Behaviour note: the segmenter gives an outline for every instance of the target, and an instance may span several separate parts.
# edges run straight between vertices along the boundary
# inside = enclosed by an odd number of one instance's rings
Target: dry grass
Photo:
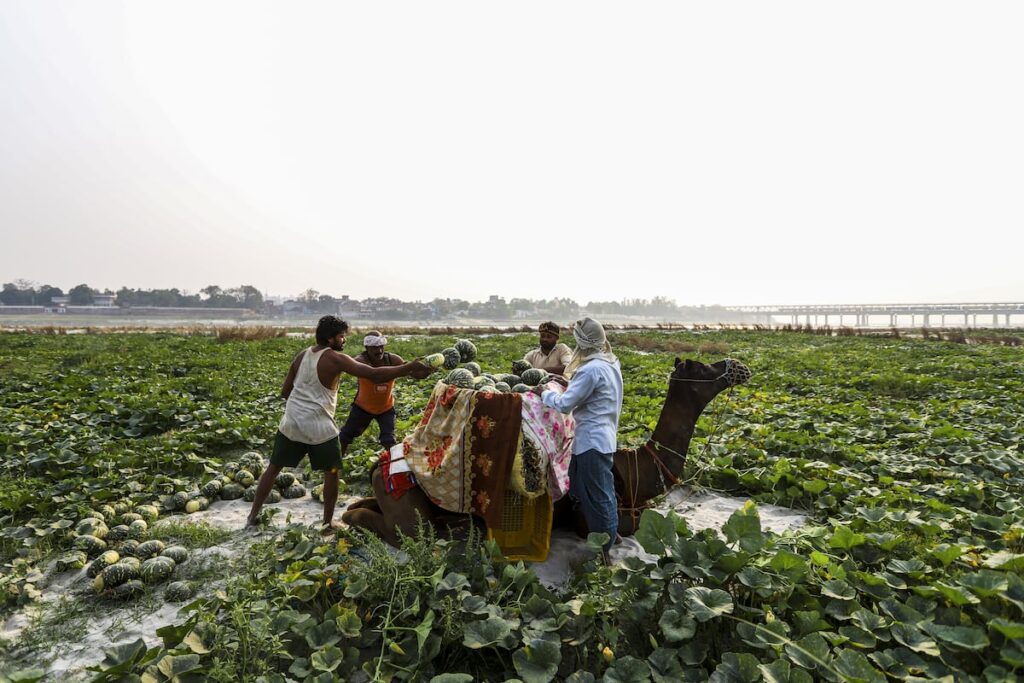
[[[222,342],[235,341],[260,341],[277,338],[282,338],[286,336],[287,330],[281,327],[267,326],[239,326],[235,327],[220,327],[214,328],[214,333],[218,341]]]

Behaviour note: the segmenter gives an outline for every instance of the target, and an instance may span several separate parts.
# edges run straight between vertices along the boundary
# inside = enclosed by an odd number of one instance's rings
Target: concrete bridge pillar
[[[923,323],[922,323],[924,327],[929,327],[930,325],[930,315],[928,314],[924,314],[923,317]]]

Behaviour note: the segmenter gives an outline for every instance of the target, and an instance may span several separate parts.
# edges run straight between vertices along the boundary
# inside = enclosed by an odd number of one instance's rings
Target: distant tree
[[[54,297],[60,297],[64,296],[63,289],[46,284],[48,285],[39,286],[38,291],[37,301],[39,305],[47,306],[51,304]]]
[[[97,292],[86,284],[81,284],[72,288],[68,293],[70,304],[78,306],[91,305],[94,303],[94,295]]]
[[[319,299],[320,293],[314,289],[310,288],[303,292],[300,296],[300,300],[304,301],[310,304],[315,304]]]
[[[27,305],[27,301],[29,301],[30,297],[27,298],[25,292],[18,287],[15,283],[4,283],[0,297],[0,301],[5,305]]]

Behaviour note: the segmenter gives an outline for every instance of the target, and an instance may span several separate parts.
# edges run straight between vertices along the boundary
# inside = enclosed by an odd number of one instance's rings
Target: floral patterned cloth
[[[541,398],[531,393],[522,394],[522,420],[523,438],[530,438],[548,462],[548,487],[553,502],[559,499],[569,490],[569,466],[572,455],[572,446],[575,429],[575,423],[571,415],[564,415],[555,410],[544,405]],[[562,393],[565,389],[556,382],[551,382],[545,387]]]
[[[521,395],[462,389],[437,382],[420,423],[414,432],[403,441],[403,451],[417,482],[435,504],[449,511],[478,514],[489,524],[496,523],[500,516],[506,487],[517,447],[522,418]]]

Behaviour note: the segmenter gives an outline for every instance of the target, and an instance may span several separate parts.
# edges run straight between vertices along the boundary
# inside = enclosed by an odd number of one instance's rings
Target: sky
[[[337,296],[391,296],[407,300],[571,297],[580,303],[664,296],[686,305],[1024,301],[1024,3],[1014,2],[516,2],[79,2],[0,0],[0,281],[22,278],[63,287],[200,289],[251,284],[270,295],[290,295],[310,288]]]

